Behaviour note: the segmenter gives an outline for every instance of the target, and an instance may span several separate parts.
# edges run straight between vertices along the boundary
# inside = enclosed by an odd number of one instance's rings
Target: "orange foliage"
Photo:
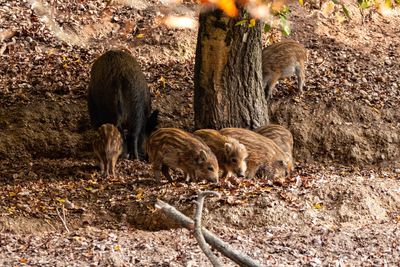
[[[238,10],[236,4],[243,6],[249,6],[253,7],[253,10],[258,8],[261,9],[262,13],[265,13],[265,6],[272,10],[277,12],[283,9],[285,5],[285,0],[228,0],[199,0],[200,4],[205,5],[213,5],[217,7],[223,11],[229,16],[233,17],[238,15]],[[304,0],[297,0],[302,1]]]
[[[238,10],[237,8],[234,0],[200,0],[200,3],[203,4],[211,4],[215,5],[223,11],[229,16],[233,17],[238,15]]]

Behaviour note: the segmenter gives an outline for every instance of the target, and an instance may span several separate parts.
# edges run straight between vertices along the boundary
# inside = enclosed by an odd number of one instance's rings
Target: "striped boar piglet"
[[[287,174],[288,170],[287,163],[289,159],[286,155],[272,140],[252,131],[247,129],[237,128],[225,128],[220,130],[221,134],[232,137],[236,139],[241,143],[245,145],[247,150],[249,154],[247,161],[247,170],[248,168],[247,177],[250,178],[254,178],[259,168],[263,166],[273,166],[280,169],[274,170],[274,173],[281,174]],[[284,163],[282,167],[278,164],[272,164],[276,161],[281,161]]]
[[[175,169],[181,169],[185,174],[187,179],[191,179],[197,181],[204,179],[213,182],[218,182],[218,162],[214,154],[209,147],[196,136],[183,130],[174,128],[160,128],[151,135],[146,144],[146,150],[153,167],[155,178],[160,181],[162,173],[169,181],[172,181],[169,171],[170,168]]]
[[[263,49],[262,54],[262,64],[263,86],[267,98],[269,99],[273,96],[273,91],[279,79],[292,76],[292,75],[296,74],[297,78],[299,91],[302,92],[305,81],[305,63],[307,56],[306,50],[302,44],[292,40],[289,40],[273,44]]]
[[[244,177],[247,169],[246,161],[248,154],[246,147],[237,140],[231,137],[223,135],[216,130],[210,129],[201,129],[194,132],[194,134],[200,137],[211,149],[216,156],[219,164],[219,168],[223,170],[222,178],[230,177],[233,172],[239,177]]]
[[[93,143],[93,147],[94,153],[98,161],[99,166],[102,174],[109,176],[110,174],[115,175],[115,166],[118,159],[122,152],[123,148],[123,141],[120,133],[118,129],[114,125],[110,124],[104,124],[98,128],[97,134]]]
[[[274,141],[276,145],[278,145],[284,153],[288,156],[290,160],[289,165],[290,171],[294,170],[293,151],[293,136],[289,130],[284,127],[280,125],[274,124],[268,124],[270,125],[261,126],[254,131]]]

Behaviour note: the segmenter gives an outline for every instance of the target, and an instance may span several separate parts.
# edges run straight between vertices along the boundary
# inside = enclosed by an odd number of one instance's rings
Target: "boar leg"
[[[190,175],[189,174],[185,172],[184,175],[185,182],[189,182],[190,180]]]
[[[138,154],[138,142],[140,129],[138,129],[132,126],[133,127],[129,129],[127,139],[127,143],[129,155],[130,160],[131,159],[139,159]]]
[[[296,68],[296,74],[298,82],[298,88],[300,93],[302,93],[305,79],[304,65],[302,65],[297,67]]]
[[[101,174],[104,174],[105,170],[105,165],[101,159],[98,161],[98,166],[99,164]]]
[[[143,144],[145,137],[145,131],[146,119],[143,115],[144,110],[140,109],[136,112],[135,116],[131,131],[131,140],[132,138],[131,150],[133,154],[133,158],[135,159],[144,160],[145,158],[145,154],[143,150]]]
[[[223,179],[227,178],[228,174],[228,173],[224,168],[221,178]]]
[[[232,174],[230,170],[229,171],[226,167],[222,167],[223,172],[221,178],[225,179],[231,177]]]
[[[138,148],[138,135],[136,134],[132,137],[131,150],[131,154],[132,152],[131,159],[139,159]]]
[[[103,173],[104,169],[104,165],[102,156],[99,152],[97,147],[97,143],[96,141],[94,145],[93,143],[94,156],[95,155],[97,165],[100,169],[101,173]]]
[[[147,138],[148,138],[145,133],[145,129],[143,129],[139,137],[138,150],[139,158],[144,161],[148,161],[149,159],[149,158],[146,151],[145,146]]]
[[[162,174],[167,178],[169,182],[172,182],[172,178],[169,172],[169,167],[167,165],[163,164],[162,163],[161,170]]]
[[[273,95],[273,91],[280,77],[280,74],[278,73],[272,73],[272,74],[267,82],[267,86],[265,88],[265,93],[266,97],[268,100],[271,99],[272,95]]]
[[[153,164],[153,170],[155,178],[157,181],[161,181],[162,179],[162,173],[160,169],[161,168],[159,168]]]
[[[115,168],[117,160],[117,158],[113,157],[115,158],[112,158],[109,162],[109,172],[111,172],[112,176],[115,176]]]
[[[188,182],[193,181],[197,181],[197,178],[195,172],[186,172],[184,173],[185,179],[185,181]]]
[[[104,170],[104,174],[107,178],[110,174],[110,167],[109,169],[110,165],[110,162],[107,160],[104,161],[104,166],[105,172]]]
[[[107,169],[106,168],[106,164],[105,155],[99,155],[98,162],[98,166],[99,164],[100,170],[102,175],[106,173]]]
[[[155,178],[157,181],[161,181],[162,179],[162,155],[158,152],[155,156],[154,160],[152,164],[154,174]]]

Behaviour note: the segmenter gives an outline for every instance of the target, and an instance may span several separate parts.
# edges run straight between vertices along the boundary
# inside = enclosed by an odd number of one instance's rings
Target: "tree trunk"
[[[213,10],[200,14],[200,25],[198,35],[196,54],[195,75],[194,109],[195,113],[195,128],[209,128],[218,129],[226,127],[242,127],[252,129],[268,123],[268,107],[262,88],[261,55],[262,48],[261,41],[261,24],[258,20],[254,27],[249,27],[249,19],[245,24],[234,26],[237,22],[243,20],[244,10],[240,9],[238,18],[231,18],[227,16],[220,10]]]

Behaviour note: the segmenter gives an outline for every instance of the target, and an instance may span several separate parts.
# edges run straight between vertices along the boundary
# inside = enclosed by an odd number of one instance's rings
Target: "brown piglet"
[[[169,181],[173,181],[169,173],[169,168],[176,169],[181,169],[185,174],[187,179],[189,178],[195,181],[205,179],[212,182],[218,182],[218,170],[219,172],[218,162],[216,157],[209,147],[196,136],[183,130],[174,128],[161,128],[152,133],[146,144],[146,150],[153,167],[155,178],[160,182],[162,173]]]
[[[252,131],[247,129],[237,128],[225,128],[220,130],[221,134],[232,137],[236,139],[241,143],[245,145],[249,154],[247,161],[247,167],[248,171],[247,176],[249,178],[254,178],[260,168],[274,168],[268,173],[273,173],[273,179],[277,177],[286,176],[288,172],[288,165],[289,159],[283,151],[270,139]]]
[[[284,127],[280,125],[274,124],[268,124],[270,125],[261,126],[254,131],[274,141],[276,145],[280,147],[283,152],[290,158],[289,164],[288,168],[289,166],[290,171],[294,171],[294,163],[292,154],[293,152],[293,137],[290,131]]]
[[[297,78],[299,91],[302,92],[305,81],[305,63],[307,56],[306,50],[303,45],[292,40],[291,40],[273,44],[263,49],[262,54],[262,64],[263,86],[267,98],[269,99],[273,96],[273,91],[279,79],[292,76],[292,75],[296,74]]]
[[[114,125],[110,124],[104,124],[99,127],[95,141],[93,143],[93,147],[94,153],[97,158],[102,174],[109,176],[110,174],[115,175],[115,166],[118,159],[122,152],[123,148],[123,140],[121,135],[118,129]]]
[[[194,132],[194,135],[199,136],[211,149],[216,156],[219,164],[219,168],[223,170],[222,178],[230,177],[234,173],[239,177],[244,177],[247,169],[246,161],[248,154],[246,147],[237,140],[231,137],[223,135],[216,130],[210,129],[202,129]]]

